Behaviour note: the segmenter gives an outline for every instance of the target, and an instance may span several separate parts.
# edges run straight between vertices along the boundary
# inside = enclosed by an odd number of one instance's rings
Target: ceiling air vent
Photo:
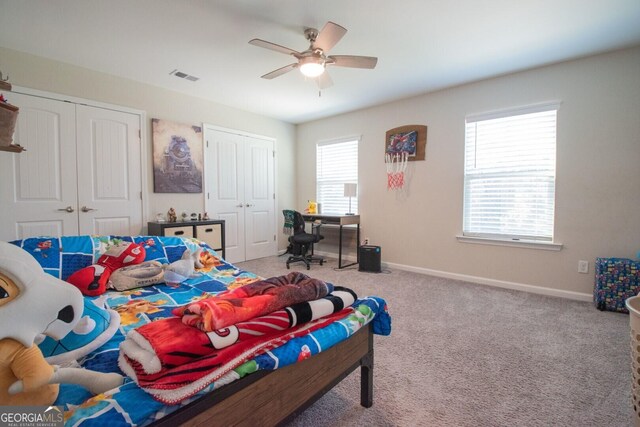
[[[199,78],[195,76],[187,74],[176,69],[175,69],[169,74],[181,78],[194,82],[198,80],[199,80]]]

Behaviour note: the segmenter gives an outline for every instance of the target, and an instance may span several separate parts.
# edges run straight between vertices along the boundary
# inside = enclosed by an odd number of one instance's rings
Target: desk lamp
[[[355,183],[344,183],[344,197],[349,197],[349,211],[346,215],[353,215],[355,214],[351,212],[351,199],[352,197],[356,197],[357,193],[357,184]]]

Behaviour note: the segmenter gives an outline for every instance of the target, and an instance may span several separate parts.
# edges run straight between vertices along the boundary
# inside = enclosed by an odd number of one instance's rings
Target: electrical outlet
[[[578,272],[581,273],[588,273],[589,269],[589,262],[585,260],[579,260],[578,265]]]
[[[367,237],[365,237],[363,243],[363,245],[368,245],[369,243],[369,238]]]

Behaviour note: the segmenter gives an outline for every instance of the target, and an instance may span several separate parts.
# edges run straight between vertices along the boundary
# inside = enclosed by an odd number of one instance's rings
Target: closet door
[[[87,234],[114,234],[123,235],[140,234],[142,227],[141,177],[142,171],[139,115],[34,96],[11,93],[11,101],[20,108],[15,140],[28,150],[21,153],[0,153],[0,228],[0,240],[11,240],[37,236],[53,236]]]
[[[242,166],[243,139],[241,135],[205,128],[205,137],[207,141],[207,146],[205,150],[207,197],[205,201],[205,209],[209,214],[211,218],[225,220],[225,257],[230,262],[239,262],[245,260],[245,245],[244,188],[245,172]]]
[[[8,93],[9,100],[20,108],[14,141],[28,149],[21,153],[0,153],[0,239],[5,241],[34,236],[54,236],[77,234],[78,229],[75,143],[75,105],[54,100],[13,93]]]
[[[212,218],[225,220],[226,241],[225,254],[226,259],[231,262],[239,262],[276,254],[277,247],[275,230],[274,149],[274,141],[241,134],[224,131],[205,126],[205,137],[207,144],[205,149],[206,179],[206,189],[205,208]]]
[[[245,251],[247,260],[269,256],[276,253],[277,247],[274,229],[275,220],[274,216],[275,206],[273,141],[254,138],[246,138],[244,146],[245,158],[244,164],[245,180],[245,242],[246,246]]]
[[[141,148],[139,115],[81,105],[77,105],[78,200],[79,234],[124,235],[136,235],[141,233],[142,226],[141,173]]]

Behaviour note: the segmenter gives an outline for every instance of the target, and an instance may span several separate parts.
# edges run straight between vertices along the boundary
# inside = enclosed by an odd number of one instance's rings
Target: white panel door
[[[80,234],[123,235],[136,235],[141,233],[143,223],[142,219],[141,180],[141,148],[139,115],[81,105],[77,105],[78,203],[79,227]]]
[[[206,171],[205,175],[207,192],[205,202],[205,208],[212,218],[225,220],[225,257],[230,262],[238,262],[276,254],[277,247],[275,237],[275,217],[273,141],[224,131],[204,126],[207,144],[205,157]]]
[[[277,249],[274,226],[275,222],[274,175],[273,141],[254,138],[246,138],[245,147],[245,201],[246,259],[255,259],[275,254]]]
[[[78,227],[76,182],[75,133],[75,105],[48,99],[13,93],[9,93],[11,102],[20,108],[14,141],[28,150],[18,154],[5,152],[0,153],[0,202],[0,239],[5,241],[35,236],[57,236],[67,234],[77,234]]]
[[[241,158],[243,151],[243,140],[242,136],[230,133],[205,129],[207,141],[206,154],[206,160],[207,169],[205,175],[207,182],[207,198],[205,202],[205,208],[211,218],[225,220],[225,257],[230,262],[239,262],[245,260],[245,228],[244,205],[244,173],[240,172]]]
[[[28,150],[21,153],[0,153],[0,240],[10,240],[38,236],[55,236],[85,234],[139,234],[142,229],[141,177],[142,173],[139,115],[34,96],[11,93],[11,101],[20,108],[15,140]]]

